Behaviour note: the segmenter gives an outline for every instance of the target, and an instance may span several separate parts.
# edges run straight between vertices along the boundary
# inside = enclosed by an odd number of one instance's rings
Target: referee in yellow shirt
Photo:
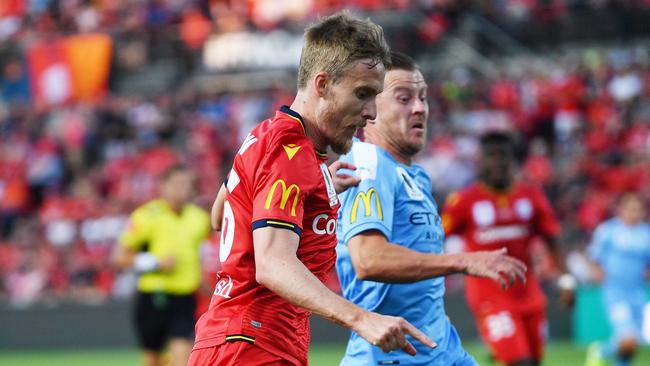
[[[134,268],[139,275],[134,313],[134,317],[138,340],[143,352],[144,365],[149,366],[162,366],[161,352],[167,343],[171,357],[171,365],[186,365],[193,344],[194,334],[196,300],[195,293],[199,288],[202,278],[199,247],[208,236],[210,231],[210,221],[209,214],[199,207],[189,202],[193,193],[194,179],[192,172],[182,165],[176,165],[164,172],[160,185],[161,197],[153,200],[137,208],[130,216],[128,226],[121,236],[113,257],[114,264],[121,269]]]

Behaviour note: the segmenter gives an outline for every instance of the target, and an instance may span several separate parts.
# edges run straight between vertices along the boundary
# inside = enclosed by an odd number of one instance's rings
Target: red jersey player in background
[[[261,123],[250,132],[235,157],[232,168],[214,205],[219,206],[219,197],[223,198],[220,250],[221,269],[209,309],[197,322],[195,343],[188,365],[306,365],[310,334],[309,317],[312,312],[351,329],[386,352],[400,348],[412,354],[416,351],[406,339],[406,333],[433,348],[433,342],[401,317],[384,316],[366,311],[330,291],[323,283],[335,264],[336,231],[339,203],[335,185],[327,166],[325,149],[329,146],[339,154],[349,151],[354,134],[376,115],[375,96],[382,91],[386,64],[390,62],[389,50],[380,27],[368,20],[359,20],[344,12],[326,18],[306,30],[298,75],[298,91],[292,106],[282,106],[273,117]]]
[[[540,189],[515,180],[515,143],[507,133],[493,132],[481,137],[481,155],[479,159],[479,181],[464,189],[451,194],[446,201],[442,218],[446,235],[456,234],[462,237],[467,252],[506,248],[508,253],[531,267],[531,245],[536,237],[542,237],[560,272],[564,272],[564,264],[555,240],[561,228],[550,204]],[[504,290],[496,282],[476,277],[466,277],[465,284],[466,298],[475,318],[480,335],[496,359],[510,366],[535,366],[541,364],[546,332],[546,298],[534,273],[531,269],[526,275],[526,283],[519,282]],[[561,301],[566,307],[573,303],[572,289],[576,281],[566,273],[558,277],[558,283],[562,289]]]

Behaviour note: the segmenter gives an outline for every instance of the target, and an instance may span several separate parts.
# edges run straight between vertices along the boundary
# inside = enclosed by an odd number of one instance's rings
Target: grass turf
[[[49,350],[35,351],[0,351],[0,365],[7,366],[84,366],[90,365],[95,366],[139,366],[138,351],[130,349],[120,349],[118,350],[90,350],[68,351]],[[549,345],[545,359],[544,366],[583,366],[585,348],[566,343],[554,342]],[[320,345],[312,347],[310,354],[310,366],[334,366],[338,364],[344,349],[344,345]],[[490,362],[487,351],[479,343],[468,343],[466,348],[477,360],[482,366],[496,365]],[[650,365],[650,349],[646,348],[641,350],[633,365],[637,366]]]

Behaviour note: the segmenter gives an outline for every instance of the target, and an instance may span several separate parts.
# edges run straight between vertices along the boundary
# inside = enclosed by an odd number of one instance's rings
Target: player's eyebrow
[[[401,85],[393,88],[394,95],[395,94],[402,92],[412,92],[416,90],[412,87],[409,87]]]
[[[382,90],[380,90],[371,86],[364,85],[356,88],[355,91],[360,91],[368,93],[372,95],[376,95],[382,92]]]
[[[393,88],[393,94],[397,94],[406,92],[407,93],[411,93],[418,94],[418,95],[423,92],[426,92],[427,90],[426,86],[419,87],[415,85],[418,83],[410,83],[409,81],[409,84],[413,84],[408,86],[402,85],[398,85]]]

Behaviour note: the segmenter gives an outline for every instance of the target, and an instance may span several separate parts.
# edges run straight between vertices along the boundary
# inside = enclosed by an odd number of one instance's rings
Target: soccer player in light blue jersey
[[[596,280],[602,280],[602,295],[613,334],[609,342],[603,346],[593,345],[588,352],[587,366],[605,365],[606,359],[614,359],[617,366],[626,366],[631,364],[631,360],[641,339],[641,330],[643,322],[643,308],[647,301],[645,289],[646,283],[646,272],[650,267],[650,225],[644,221],[645,211],[643,198],[638,193],[627,193],[621,197],[618,204],[616,216],[600,224],[595,231],[591,244],[588,249],[588,255],[595,263]]]
[[[430,350],[414,342],[418,354],[412,358],[402,351],[391,351],[374,346],[353,332],[341,365],[391,365],[464,366],[477,365],[476,361],[463,350],[459,337],[446,315],[443,306],[444,280],[441,276],[453,273],[462,273],[495,279],[505,287],[524,276],[525,264],[505,254],[505,250],[459,254],[443,254],[444,235],[436,203],[432,196],[432,182],[423,169],[412,162],[412,157],[424,147],[428,114],[427,86],[419,69],[408,56],[393,52],[392,63],[385,76],[383,92],[377,96],[377,118],[369,121],[365,129],[366,142],[355,141],[351,151],[340,159],[357,167],[355,174],[361,179],[360,183],[340,195],[341,208],[339,212],[337,269],[344,297],[362,307],[382,314],[402,316],[437,342],[438,347]]]

